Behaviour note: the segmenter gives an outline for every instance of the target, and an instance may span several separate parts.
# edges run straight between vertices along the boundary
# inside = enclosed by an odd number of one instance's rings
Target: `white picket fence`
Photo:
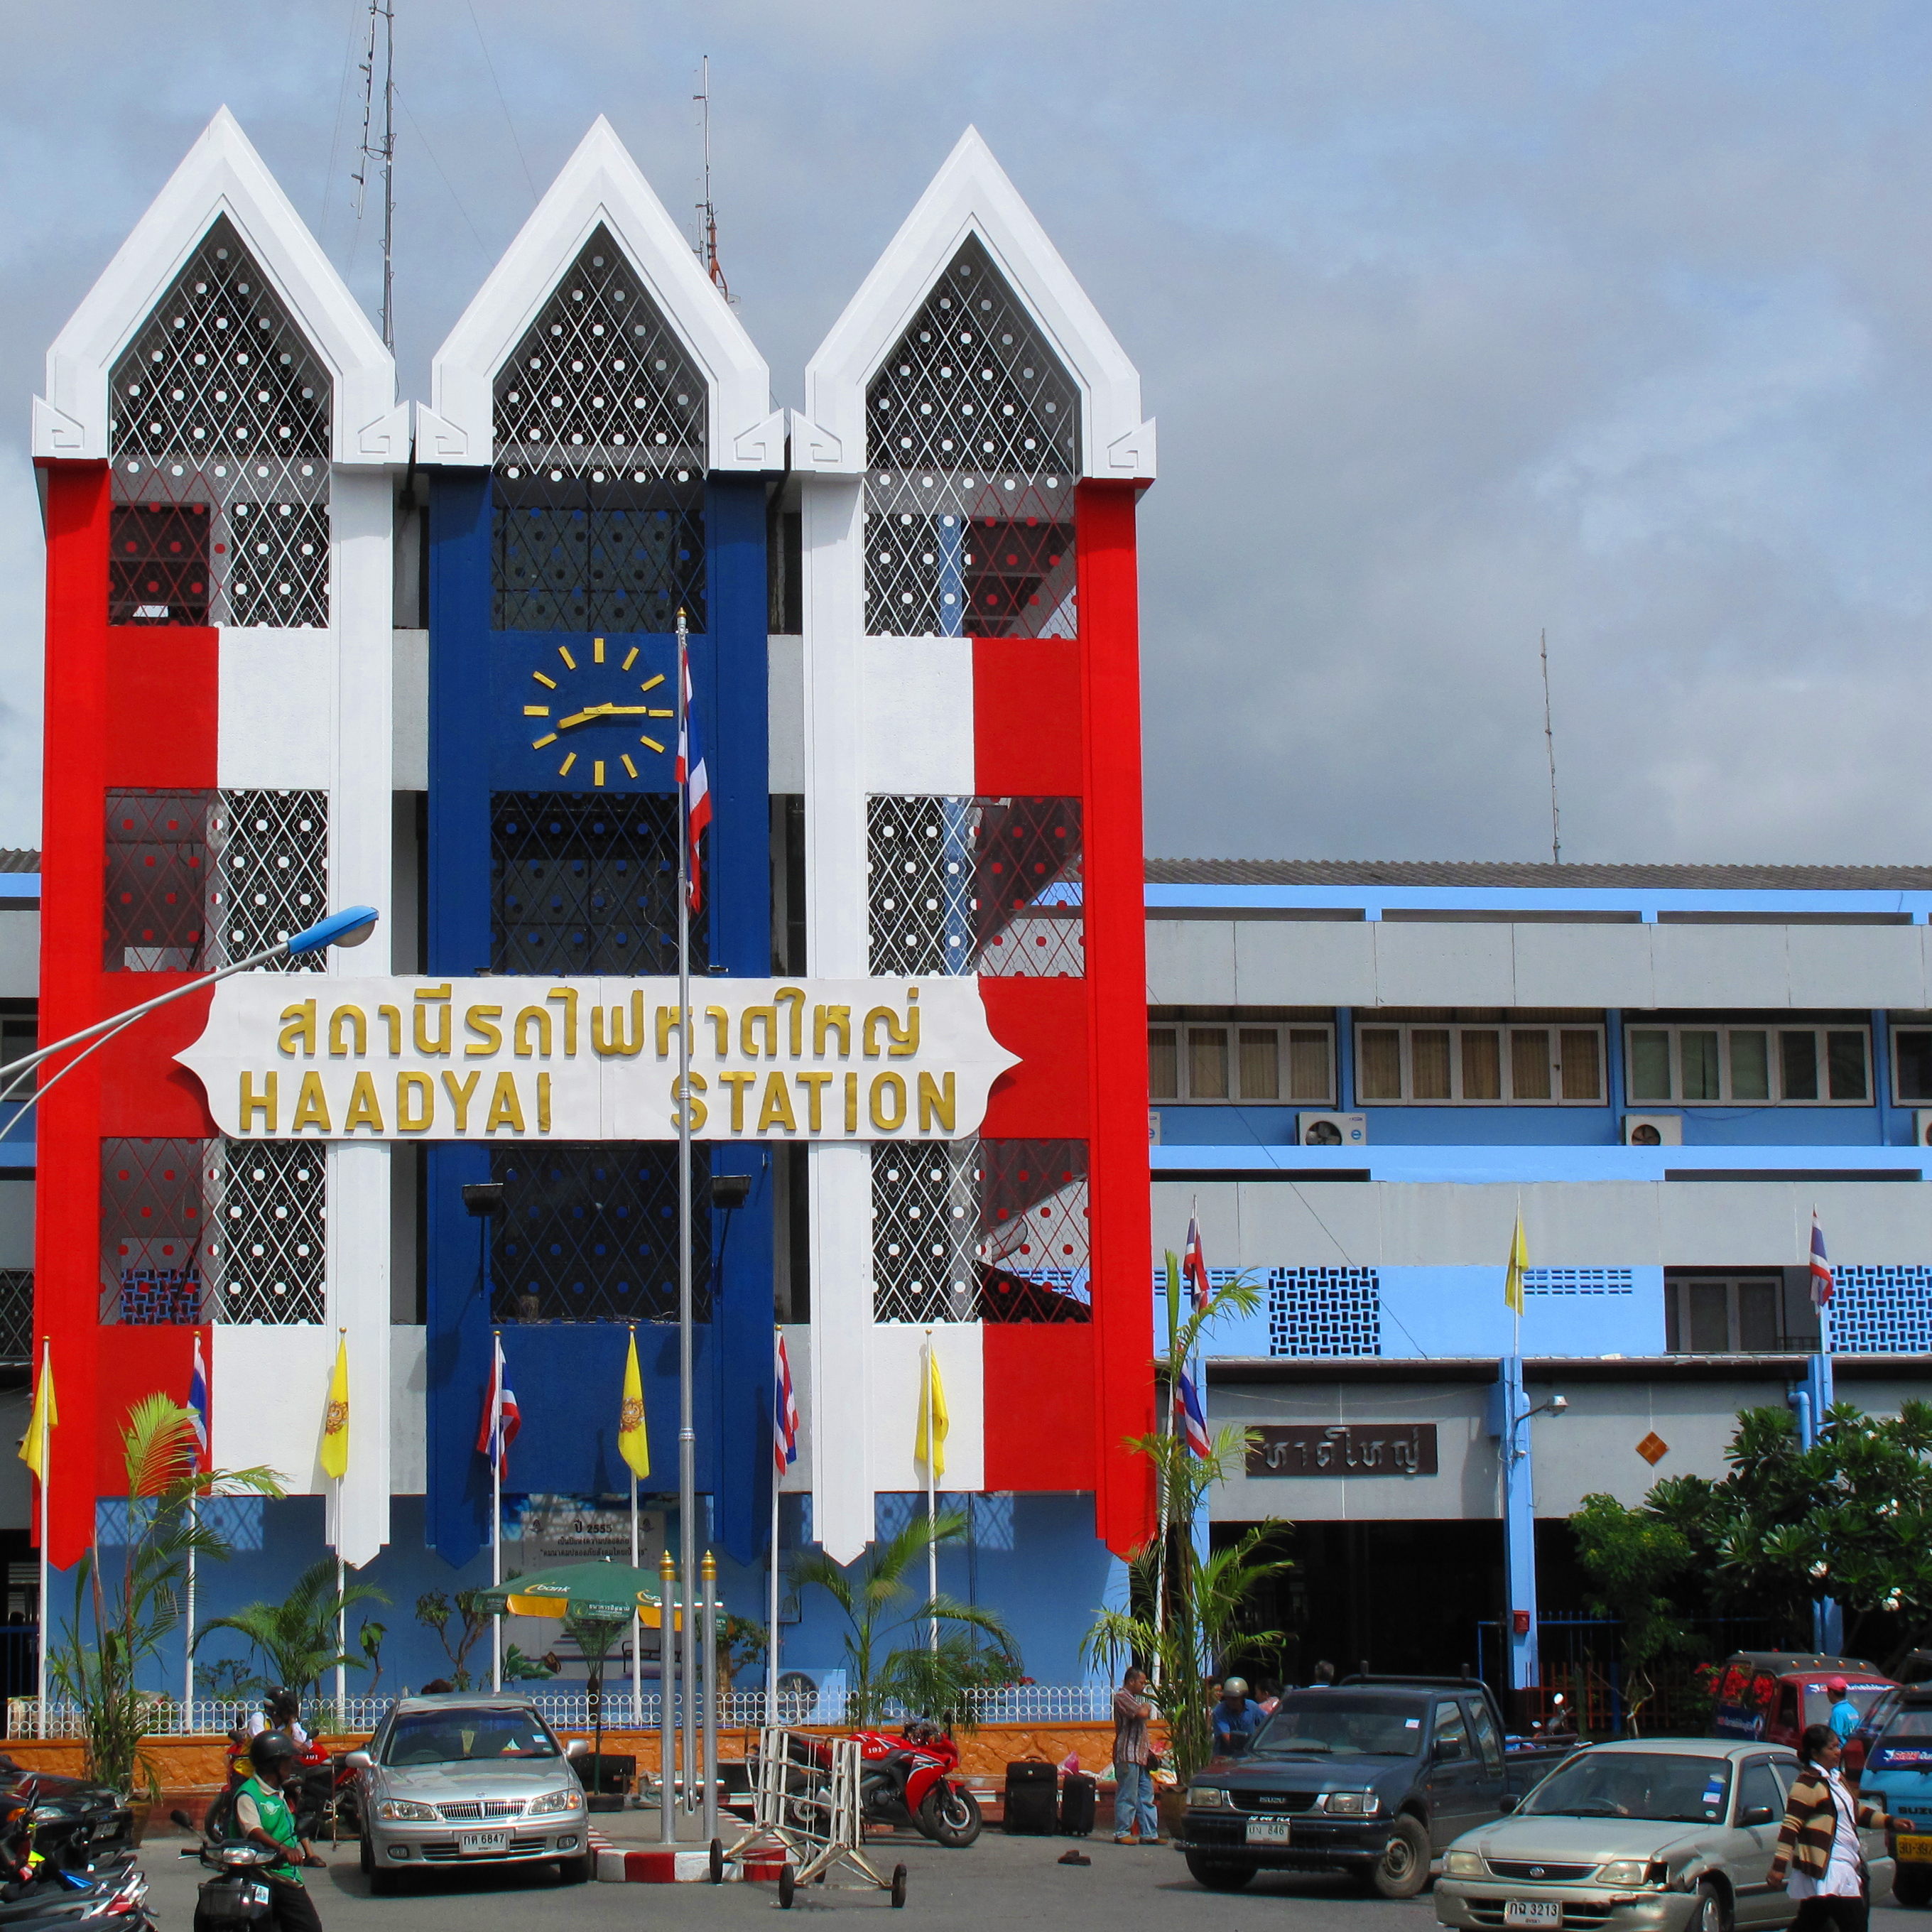
[[[1022,1684],[973,1694],[975,1718],[980,1723],[1078,1723],[1107,1721],[1112,1718],[1112,1688],[1097,1684]],[[208,1735],[245,1726],[257,1706],[248,1701],[197,1700],[184,1708],[179,1700],[156,1697],[151,1706],[150,1736]],[[785,1725],[836,1725],[845,1721],[848,1701],[843,1672],[827,1672],[815,1691],[782,1694],[777,1701],[778,1722]],[[396,1700],[389,1696],[352,1696],[343,1700],[317,1700],[304,1709],[304,1722],[312,1731],[340,1735],[371,1732]],[[7,1700],[8,1735],[16,1738],[74,1737],[81,1733],[80,1712],[71,1704],[50,1702],[43,1732],[36,1699],[16,1698]],[[530,1688],[524,1694],[554,1727],[569,1731],[589,1730],[595,1722],[587,1690]],[[656,1729],[660,1722],[660,1700],[653,1689],[635,1704],[627,1684],[605,1691],[602,1721],[607,1730]],[[766,1722],[766,1700],[762,1688],[734,1689],[722,1694],[717,1721],[722,1728],[757,1728]],[[681,1699],[674,1699],[674,1720],[681,1714]],[[891,1714],[903,1718],[916,1714],[894,1710]]]

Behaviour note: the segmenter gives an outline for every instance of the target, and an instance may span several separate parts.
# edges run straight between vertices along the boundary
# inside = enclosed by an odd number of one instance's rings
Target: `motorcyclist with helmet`
[[[251,1741],[249,1748],[250,1774],[242,1783],[235,1799],[235,1818],[238,1834],[249,1840],[284,1853],[280,1861],[263,1868],[262,1875],[269,1882],[272,1922],[286,1932],[321,1932],[320,1920],[297,1868],[320,1868],[325,1863],[301,1837],[284,1791],[295,1766],[296,1749],[285,1731],[266,1730]]]
[[[1213,1726],[1215,1752],[1217,1757],[1233,1758],[1245,1755],[1267,1715],[1258,1702],[1250,1697],[1248,1682],[1236,1675],[1225,1678],[1221,1688],[1222,1696],[1213,1710]]]

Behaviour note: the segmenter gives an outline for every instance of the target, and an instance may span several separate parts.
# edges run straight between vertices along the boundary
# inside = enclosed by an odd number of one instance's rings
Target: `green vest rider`
[[[282,1792],[280,1781],[294,1754],[292,1744],[279,1733],[264,1732],[254,1741],[250,1754],[254,1774],[243,1782],[237,1795],[236,1815],[246,1838],[256,1843],[278,1846],[288,1855],[263,1870],[266,1876],[300,1887],[303,1882],[296,1866],[306,1863],[310,1855],[298,1830],[292,1813]]]

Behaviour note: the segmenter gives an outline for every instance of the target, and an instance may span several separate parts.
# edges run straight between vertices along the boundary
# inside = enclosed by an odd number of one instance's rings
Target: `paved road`
[[[884,1869],[902,1859],[910,1872],[906,1911],[895,1919],[885,1894],[829,1885],[800,1893],[793,1920],[873,1919],[884,1932],[1012,1932],[1041,1925],[1060,1932],[1262,1932],[1278,1925],[1298,1932],[1433,1932],[1437,1922],[1428,1895],[1402,1904],[1364,1899],[1346,1880],[1316,1875],[1267,1876],[1237,1895],[1210,1894],[1191,1884],[1178,1856],[1166,1850],[1116,1847],[1106,1838],[1084,1842],[1090,1865],[1066,1868],[1056,1862],[1072,1840],[1008,1838],[993,1832],[965,1851],[944,1851],[920,1840],[875,1841],[872,1848]],[[326,1932],[484,1932],[512,1924],[520,1932],[634,1932],[643,1923],[656,1932],[736,1932],[755,1924],[775,1932],[776,1889],[764,1885],[556,1886],[544,1866],[523,1873],[450,1872],[392,1898],[370,1899],[352,1846],[324,1850],[330,1868],[307,1875]],[[155,1840],[145,1859],[160,1932],[188,1932],[201,1868],[175,1856],[183,1840]],[[1932,1918],[1886,1906],[1873,1913],[1872,1932],[1932,1932]]]

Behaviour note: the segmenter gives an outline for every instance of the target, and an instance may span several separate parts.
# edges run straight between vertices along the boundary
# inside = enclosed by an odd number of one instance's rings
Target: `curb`
[[[595,1877],[599,1882],[666,1884],[708,1882],[710,1873],[710,1858],[708,1849],[671,1851],[616,1847],[594,1829],[589,1834],[590,1849],[595,1862]],[[770,1858],[741,1864],[728,1859],[723,1869],[725,1882],[751,1880],[776,1881],[785,1861],[782,1858]]]

